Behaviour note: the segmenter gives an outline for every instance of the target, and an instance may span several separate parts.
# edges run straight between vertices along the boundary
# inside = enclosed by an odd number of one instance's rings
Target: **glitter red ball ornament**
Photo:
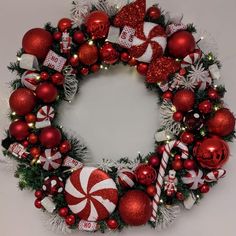
[[[47,82],[42,82],[36,89],[36,96],[40,99],[45,103],[51,103],[55,101],[58,95],[58,92],[55,86],[51,83]]]
[[[201,102],[198,106],[199,111],[204,114],[206,114],[211,113],[212,109],[212,103],[208,100],[204,100],[206,101]]]
[[[194,160],[190,159],[188,159],[184,161],[184,168],[188,170],[192,170],[196,168],[196,164]]]
[[[160,159],[157,155],[153,155],[149,157],[148,164],[153,167],[155,168],[159,166],[160,164]]]
[[[135,174],[137,182],[143,185],[147,185],[146,186],[150,185],[156,180],[157,174],[154,168],[146,164],[140,164],[135,170]]]
[[[181,122],[183,119],[183,114],[181,112],[177,111],[178,112],[174,112],[173,117],[174,121],[179,122]]]
[[[39,209],[42,208],[41,200],[40,199],[36,199],[34,203],[35,207]]]
[[[186,131],[182,133],[180,139],[182,140],[180,141],[188,145],[189,144],[193,143],[194,141],[194,135],[190,132]]]
[[[74,42],[80,44],[84,42],[85,41],[85,37],[83,33],[84,32],[79,31],[75,31],[73,35],[73,38]]]
[[[39,140],[42,145],[47,148],[51,148],[55,147],[59,145],[61,141],[61,137],[62,138],[60,130],[54,127],[51,126],[43,128],[39,136]]]
[[[119,213],[121,218],[126,224],[136,226],[142,225],[147,223],[151,216],[152,210],[152,205],[151,201],[146,193],[142,191],[138,190],[131,190],[127,192],[121,197],[119,204],[119,209],[118,207]]]
[[[29,128],[26,122],[21,120],[19,120],[12,122],[10,125],[9,130],[10,136],[14,137],[17,141],[21,141],[25,139],[29,134]]]
[[[137,70],[139,74],[145,76],[147,74],[148,68],[148,64],[144,63],[139,63],[137,66]]]
[[[75,219],[75,215],[72,214],[67,216],[66,216],[65,220],[66,224],[70,226],[75,224],[76,218]]]
[[[65,78],[64,75],[60,74],[62,73],[57,72],[55,73],[51,76],[51,78],[52,82],[56,85],[63,85],[64,83]]]
[[[56,32],[54,32],[53,35],[54,40],[58,41],[61,40],[62,36],[62,33],[58,31]]]
[[[204,168],[211,169],[217,169],[222,168],[224,164],[228,161],[229,155],[229,148],[227,143],[223,140],[215,136],[215,137],[204,139],[201,143],[196,145],[194,149],[194,155],[197,159],[199,164]]]
[[[230,134],[234,131],[235,125],[235,118],[231,111],[225,108],[220,108],[222,109],[217,110],[214,115],[207,123],[208,128],[209,132],[215,134],[219,136],[226,136]]]
[[[51,177],[46,177],[44,180],[43,184],[42,189],[47,195],[53,196],[59,193],[62,193],[64,189],[64,185],[63,181],[60,177],[56,176],[49,176]]]
[[[113,64],[118,61],[119,57],[119,53],[116,50],[111,43],[105,43],[100,49],[100,56],[101,60],[107,64]]]
[[[173,100],[173,104],[176,108],[177,111],[187,112],[191,110],[193,108],[195,101],[195,95],[193,91],[185,89],[183,89],[178,91],[177,91],[175,95],[174,96]]]
[[[71,143],[67,140],[65,140],[60,144],[59,149],[62,154],[69,152],[71,149]]]
[[[148,187],[147,185],[146,192],[150,197],[154,197],[156,195],[157,191],[157,190],[155,185],[149,185]]]
[[[118,220],[113,219],[109,219],[106,221],[108,228],[113,230],[117,229],[119,225],[117,221]]]
[[[183,58],[189,54],[193,52],[194,52],[196,44],[193,36],[190,32],[184,31],[179,31],[175,33],[169,38],[167,45],[168,50],[171,56],[178,58]]]
[[[40,156],[41,152],[41,151],[40,147],[34,147],[30,148],[30,155],[34,158],[32,159],[36,159]]]
[[[68,18],[62,18],[58,23],[58,27],[61,32],[63,32],[71,28],[72,26],[72,21]]]
[[[64,218],[68,215],[69,211],[70,210],[66,207],[62,207],[64,208],[60,208],[58,212],[59,215]]]
[[[44,59],[46,56],[53,42],[53,38],[51,34],[47,31],[41,28],[36,28],[29,30],[24,36],[22,42],[22,47],[25,53],[31,54],[35,56],[39,59]]]
[[[102,11],[92,11],[87,17],[85,21],[86,29],[92,38],[93,39],[99,39],[104,38],[107,36],[109,29],[109,25],[110,25],[109,21],[109,17],[106,12]]]
[[[25,116],[25,121],[28,123],[34,123],[36,120],[36,116],[34,114],[30,113]]]
[[[149,8],[147,12],[147,14],[150,18],[152,20],[156,20],[160,18],[161,14],[161,12],[159,8],[154,6],[153,6]]]
[[[120,56],[121,60],[124,62],[128,62],[130,59],[130,55],[126,52],[122,52]]]
[[[200,188],[200,192],[203,193],[208,193],[210,189],[209,185],[207,184],[203,184]]]
[[[98,58],[98,50],[96,46],[92,44],[90,45],[89,43],[85,43],[81,45],[77,53],[79,58],[79,61],[86,65],[91,65],[97,62]]]
[[[32,133],[31,133],[28,138],[28,141],[32,144],[33,144],[37,143],[38,139],[38,136],[36,134]]]
[[[171,91],[167,91],[163,93],[162,98],[165,100],[172,100],[173,96],[173,93]]]
[[[36,99],[32,91],[26,88],[18,88],[12,93],[9,99],[9,103],[11,110],[15,112],[16,114],[21,116],[30,113],[34,108],[36,104]]]
[[[176,171],[178,171],[183,169],[183,164],[182,160],[174,160],[172,163],[172,168]]]

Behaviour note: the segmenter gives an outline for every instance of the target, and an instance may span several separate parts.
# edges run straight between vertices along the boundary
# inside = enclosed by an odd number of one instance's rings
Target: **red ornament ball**
[[[26,122],[29,123],[34,123],[36,120],[36,116],[34,114],[30,113],[26,115],[25,118]]]
[[[41,200],[43,197],[43,192],[40,190],[36,190],[34,194],[36,198]]]
[[[148,64],[144,63],[139,63],[137,66],[137,70],[139,74],[145,76],[147,74],[148,68]]]
[[[40,199],[36,199],[34,203],[35,207],[39,209],[42,208],[41,200]]]
[[[47,31],[41,28],[36,28],[29,30],[24,36],[22,42],[22,47],[25,53],[31,54],[35,56],[39,59],[44,59],[46,56],[53,42],[53,38],[51,34]]]
[[[113,219],[109,219],[106,221],[108,228],[113,230],[117,229],[119,225],[117,221],[118,220]]]
[[[68,215],[65,219],[66,224],[70,226],[75,224],[76,220],[75,215],[71,214],[72,215]]]
[[[181,112],[177,111],[178,112],[174,112],[173,117],[174,121],[179,122],[181,122],[183,119],[183,114]]]
[[[152,204],[147,194],[142,191],[138,190],[131,190],[127,192],[121,197],[119,204],[119,208],[118,208],[120,215],[121,218],[126,224],[136,226],[142,225],[147,223],[151,216],[152,210]]]
[[[85,41],[85,37],[83,33],[84,32],[79,31],[75,31],[73,35],[73,38],[74,42],[80,44],[84,42]]]
[[[189,130],[193,130],[197,129],[198,130],[202,127],[203,123],[203,120],[201,116],[197,113],[193,112],[190,112],[186,114],[184,118],[184,122],[187,127]]]
[[[80,46],[77,55],[78,53],[79,61],[86,65],[91,65],[97,62],[98,58],[98,50],[96,46],[92,44],[90,45],[89,43],[85,43]]]
[[[174,160],[172,163],[172,168],[176,171],[178,171],[183,169],[183,164],[182,160]]]
[[[196,168],[196,164],[194,160],[190,159],[188,159],[184,161],[184,168],[188,170],[192,170]]]
[[[176,194],[176,198],[180,201],[184,201],[185,199],[185,198],[183,194],[184,193],[178,192]]]
[[[64,75],[60,74],[62,73],[57,72],[55,73],[51,76],[51,78],[52,82],[56,85],[63,85],[64,83],[65,78]]]
[[[153,155],[149,157],[148,164],[153,167],[155,168],[159,166],[160,164],[160,159],[157,155]]]
[[[32,147],[30,150],[30,154],[33,158],[34,159],[38,159],[41,153],[41,151],[40,147]]]
[[[105,43],[100,49],[100,54],[101,60],[107,64],[113,64],[118,61],[119,57],[119,53],[116,50],[111,43]]]
[[[27,140],[25,140],[21,143],[26,149],[28,147],[29,143]]]
[[[79,58],[77,54],[73,55],[71,58],[70,56],[69,63],[70,63],[72,67],[77,67],[79,64]]]
[[[179,31],[175,33],[169,38],[167,45],[168,50],[171,56],[178,58],[183,58],[189,54],[193,52],[194,52],[196,44],[193,36],[190,32],[184,31]]]
[[[210,189],[209,185],[207,184],[203,184],[200,188],[200,192],[203,193],[208,193]]]
[[[68,18],[62,18],[58,23],[58,27],[61,32],[63,32],[71,28],[72,26],[72,21]]]
[[[15,112],[16,114],[21,116],[30,113],[34,108],[36,104],[36,99],[32,91],[26,88],[18,88],[12,93],[9,99],[9,103],[11,110]]]
[[[95,73],[99,71],[100,69],[100,65],[96,64],[95,64],[91,66],[91,71]]]
[[[162,98],[165,100],[172,100],[173,96],[173,93],[171,91],[167,91],[163,93]]]
[[[58,212],[59,215],[64,218],[68,215],[69,211],[70,210],[66,207],[62,207],[64,208],[60,208]]]
[[[51,126],[43,128],[39,136],[39,140],[42,145],[47,148],[51,148],[55,147],[59,145],[61,141],[61,137],[62,138],[60,130],[54,127]]]
[[[104,38],[107,36],[109,29],[109,25],[110,25],[109,21],[109,17],[106,12],[102,11],[92,11],[88,16],[85,22],[85,24],[87,28],[87,32],[91,35],[92,39],[99,39]]]
[[[147,185],[146,186],[150,185],[156,180],[157,174],[154,168],[146,164],[140,164],[135,170],[135,174],[137,182],[143,185]]]
[[[190,144],[194,142],[194,135],[190,132],[186,131],[182,133],[181,136],[181,142],[182,142],[188,145],[189,144]]]
[[[218,169],[222,167],[227,161],[229,157],[229,148],[227,143],[223,140],[215,136],[216,137],[208,138],[202,141],[202,143],[196,145],[194,149],[194,154],[197,159],[199,164],[204,168],[211,169]]]
[[[215,89],[211,88],[208,90],[208,95],[209,99],[214,100],[221,98],[220,97],[218,93]]]
[[[71,149],[71,143],[67,140],[65,140],[60,144],[59,149],[62,154],[64,154],[70,151]]]
[[[122,52],[120,56],[121,60],[124,62],[128,62],[130,59],[130,55],[126,52]]]
[[[154,185],[151,185],[147,186],[146,190],[147,194],[151,197],[154,197],[156,195],[157,191],[156,186]]]
[[[134,66],[137,65],[137,61],[133,56],[128,62],[128,63],[130,66]]]
[[[211,113],[212,109],[212,103],[208,100],[204,100],[206,101],[201,102],[198,106],[199,111],[204,114],[206,114]]]
[[[177,110],[178,111],[186,112],[190,111],[193,107],[195,102],[195,95],[193,91],[185,89],[183,89],[178,91],[177,91],[173,99],[173,103]]]
[[[174,160],[181,160],[182,158],[180,154],[175,154],[174,156]]]
[[[147,12],[147,14],[150,18],[151,20],[155,20],[159,19],[161,15],[161,10],[157,7],[153,6],[149,8]]]
[[[44,81],[49,79],[49,74],[47,72],[43,71],[40,73],[40,79]]]
[[[85,76],[88,75],[89,71],[89,69],[85,67],[83,67],[80,71],[81,74]]]
[[[53,35],[54,40],[58,41],[61,40],[62,36],[62,33],[58,31],[56,32],[54,32]]]
[[[55,86],[51,83],[47,82],[42,82],[36,89],[36,96],[40,99],[45,103],[51,103],[55,101],[58,95],[58,92]]]
[[[37,143],[38,139],[38,136],[36,134],[32,133],[31,133],[28,138],[29,142],[32,144],[33,144]]]
[[[64,185],[63,181],[60,177],[54,176],[49,176],[51,177],[46,177],[44,180],[43,187],[42,185],[42,190],[48,195],[53,196],[59,193],[62,193],[64,189]]]
[[[217,110],[214,115],[208,122],[207,124],[209,132],[220,136],[226,136],[233,132],[235,127],[235,118],[231,111],[225,108],[223,108],[218,110]]]
[[[29,134],[29,128],[26,122],[21,120],[19,120],[12,122],[10,125],[9,130],[10,136],[14,137],[17,141],[21,141],[25,139]]]
[[[160,145],[156,147],[156,152],[161,155],[162,155],[165,150],[165,145]]]

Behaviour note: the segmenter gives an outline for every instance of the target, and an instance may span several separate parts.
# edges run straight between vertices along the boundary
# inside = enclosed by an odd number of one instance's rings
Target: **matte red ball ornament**
[[[182,160],[174,160],[172,163],[172,168],[176,171],[178,171],[183,169],[183,164]]]
[[[186,131],[182,133],[180,139],[182,140],[180,141],[188,145],[189,144],[193,143],[194,141],[194,135],[190,132]]]
[[[178,91],[177,91],[175,95],[174,96],[173,100],[173,104],[176,108],[177,111],[187,112],[191,110],[193,108],[195,101],[195,96],[193,91],[185,89],[183,89]]]
[[[70,226],[75,224],[76,218],[75,219],[75,215],[72,214],[68,216],[65,218],[65,220],[66,224]]]
[[[68,140],[64,140],[60,145],[59,149],[62,154],[69,152],[71,149],[71,144]]]
[[[106,221],[108,228],[113,230],[117,229],[119,225],[117,221],[118,220],[113,219],[109,219]]]
[[[151,185],[147,186],[146,190],[147,194],[151,197],[154,197],[156,195],[157,191],[156,186],[154,185]]]
[[[62,73],[57,72],[55,73],[51,76],[51,78],[52,82],[56,85],[63,85],[64,83],[65,78],[64,75],[60,74]]]
[[[173,117],[174,121],[179,122],[181,122],[183,120],[183,116],[182,112],[176,111],[178,112],[174,112]]]
[[[34,108],[36,104],[36,99],[32,91],[26,88],[18,88],[12,93],[9,99],[9,103],[11,110],[15,112],[16,114],[21,116],[30,113]]]
[[[156,20],[160,18],[161,14],[161,12],[159,8],[154,6],[153,6],[149,8],[147,12],[147,14],[150,18],[152,20]]]
[[[71,28],[72,27],[72,23],[71,19],[67,18],[62,18],[58,23],[58,27],[61,32],[63,32]]]
[[[204,100],[206,101],[201,102],[198,106],[199,111],[204,114],[207,114],[212,112],[212,103],[208,100]]]
[[[36,199],[34,203],[35,207],[39,209],[42,208],[41,200],[40,199]]]
[[[36,28],[29,30],[24,36],[22,42],[22,47],[25,53],[31,54],[35,56],[39,59],[44,59],[46,56],[53,42],[53,38],[51,34],[47,31],[41,28]]]
[[[144,63],[139,63],[137,66],[137,70],[139,74],[145,76],[147,74],[148,68],[148,64]]]
[[[225,108],[224,108],[217,110],[214,115],[208,122],[207,124],[209,132],[220,136],[226,136],[230,134],[234,131],[235,125],[235,118],[231,111]]]
[[[150,185],[156,180],[157,174],[154,168],[146,164],[140,164],[135,170],[135,174],[137,182],[139,183],[147,186]]]
[[[64,218],[68,215],[69,211],[70,210],[66,207],[62,207],[64,208],[60,208],[58,212],[59,215]]]
[[[10,125],[9,130],[10,136],[14,137],[17,141],[21,141],[25,139],[29,134],[29,128],[26,122],[21,120],[19,120],[12,122]]]
[[[91,65],[97,62],[98,58],[98,50],[96,46],[92,44],[90,45],[89,43],[85,43],[81,45],[78,51],[79,61],[84,64],[87,65]]]
[[[152,211],[152,205],[151,201],[146,193],[142,191],[138,190],[131,190],[127,192],[121,197],[119,204],[119,208],[118,208],[121,219],[127,224],[130,225],[137,226],[146,224],[149,219],[150,219]]]
[[[73,35],[73,38],[74,42],[80,44],[84,42],[85,41],[85,37],[83,33],[84,32],[79,31],[75,31]]]
[[[51,103],[55,101],[58,95],[58,92],[55,86],[51,83],[47,82],[42,82],[36,89],[36,96],[40,99],[45,103]]]
[[[148,164],[153,167],[155,168],[159,166],[160,164],[160,159],[157,155],[153,155],[149,157]]]
[[[178,58],[183,58],[189,54],[193,52],[194,52],[196,44],[193,36],[190,32],[184,31],[179,31],[175,33],[169,38],[167,45],[168,50],[171,56]]]
[[[101,60],[107,64],[113,64],[118,61],[119,58],[119,54],[117,50],[115,49],[111,43],[105,43],[100,49],[100,54]]]
[[[209,185],[207,184],[203,184],[200,188],[200,192],[203,193],[208,193],[210,189]]]
[[[51,148],[55,147],[59,145],[61,141],[61,137],[62,138],[60,130],[54,127],[50,126],[49,127],[43,128],[39,136],[39,140],[42,145],[47,148]]]
[[[197,159],[199,164],[204,168],[210,169],[212,170],[222,168],[224,164],[228,161],[229,155],[229,148],[227,143],[223,140],[215,136],[216,137],[208,138],[202,141],[202,143],[196,145],[194,149],[194,155]]]
[[[92,11],[88,16],[85,22],[86,27],[88,32],[92,38],[93,39],[99,39],[104,38],[107,36],[109,29],[109,25],[110,25],[109,21],[109,17],[106,12],[102,11]]]
[[[184,168],[188,170],[192,170],[196,168],[196,164],[194,160],[190,159],[188,159],[184,161]]]

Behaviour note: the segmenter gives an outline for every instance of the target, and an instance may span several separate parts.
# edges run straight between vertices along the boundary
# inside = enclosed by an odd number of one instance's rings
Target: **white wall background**
[[[63,113],[61,121],[67,129],[72,129],[83,138],[90,148],[96,162],[103,157],[119,158],[123,155],[136,156],[137,152],[146,153],[153,148],[153,134],[158,126],[158,110],[155,97],[144,88],[141,78],[127,68],[116,68],[110,73],[105,73],[98,76],[85,83],[82,87],[81,94],[76,99],[72,105],[64,105],[60,108]],[[8,82],[15,77],[7,71],[6,67],[10,61],[15,61],[15,53],[20,47],[23,34],[30,28],[42,26],[45,22],[50,21],[55,24],[60,18],[69,16],[70,1],[46,0],[37,1],[33,0],[9,1],[0,0],[0,26],[1,31],[0,46],[0,137],[3,138],[3,130],[10,124],[7,118],[8,100],[10,92]],[[153,230],[148,227],[130,228],[122,232],[123,236],[133,235],[140,236],[144,234],[149,235],[174,236],[178,235],[185,236],[208,236],[212,235],[217,236],[235,236],[235,214],[236,208],[235,199],[236,189],[235,185],[236,177],[236,144],[231,146],[231,158],[226,167],[228,174],[204,199],[199,206],[195,207],[189,212],[183,212],[172,227],[160,233]],[[164,9],[168,9],[172,12],[184,12],[184,22],[194,22],[196,26],[211,33],[218,43],[220,58],[224,66],[222,70],[223,82],[228,90],[225,100],[229,107],[235,112],[236,108],[235,100],[236,96],[234,89],[236,89],[234,71],[236,67],[236,51],[235,42],[236,32],[235,27],[236,17],[235,13],[236,7],[236,0],[223,1],[219,0],[187,0],[172,1],[168,0],[159,0],[160,4]],[[43,224],[45,215],[33,207],[34,198],[33,194],[26,191],[22,192],[17,189],[17,181],[8,170],[0,167],[0,235],[5,236],[43,236],[53,236],[57,234],[47,230]],[[74,235],[87,235],[80,232]],[[149,6],[155,1],[148,1]]]

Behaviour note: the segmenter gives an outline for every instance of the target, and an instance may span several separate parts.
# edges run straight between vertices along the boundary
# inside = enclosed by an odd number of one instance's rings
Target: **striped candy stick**
[[[153,208],[152,215],[150,219],[151,222],[156,222],[157,216],[158,206],[160,201],[161,191],[163,186],[164,178],[166,170],[167,165],[169,160],[170,154],[171,156],[171,151],[174,147],[178,147],[182,151],[182,155],[180,156],[184,159],[187,159],[189,154],[189,152],[187,146],[181,142],[177,140],[174,140],[165,145],[165,147],[159,170],[156,184],[156,188],[157,192],[153,200]]]

